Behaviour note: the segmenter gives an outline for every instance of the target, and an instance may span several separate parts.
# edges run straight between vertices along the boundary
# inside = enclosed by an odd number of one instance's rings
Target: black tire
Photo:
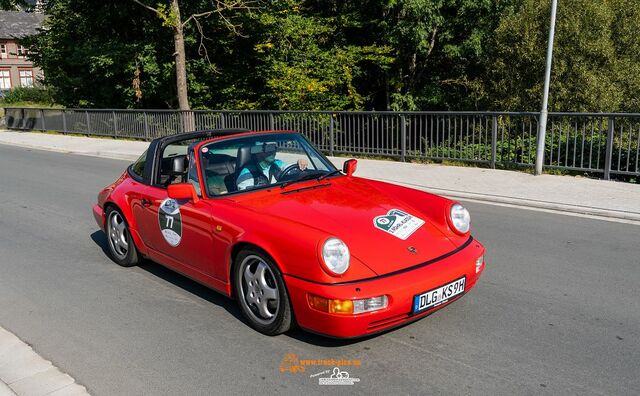
[[[106,233],[108,249],[112,260],[121,266],[125,267],[129,267],[137,265],[139,261],[139,256],[134,242],[130,233],[128,224],[124,215],[115,207],[109,206],[105,214],[106,220]],[[127,245],[125,253],[124,242]],[[122,226],[117,227],[118,223]],[[116,227],[113,227],[115,223]]]
[[[254,248],[245,248],[235,257],[232,278],[235,297],[244,317],[252,328],[266,335],[272,336],[284,333],[290,329],[294,323],[293,314],[287,291],[281,273],[271,258],[261,250]],[[255,274],[259,273],[258,268],[260,262],[264,263],[269,269],[264,271],[265,290],[258,285],[258,291],[257,295],[264,299],[265,294],[260,295],[260,291],[267,291],[267,287],[276,288],[278,300],[267,299],[268,313],[274,316],[270,319],[266,319],[261,313],[257,303],[251,303],[245,295],[251,286],[247,284],[244,274],[245,268],[249,266],[249,273],[255,267]]]

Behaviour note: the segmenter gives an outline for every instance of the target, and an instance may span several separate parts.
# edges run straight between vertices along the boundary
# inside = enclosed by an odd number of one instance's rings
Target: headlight
[[[459,204],[455,204],[451,206],[450,213],[450,220],[454,230],[461,234],[469,233],[470,227],[470,215],[466,208]]]
[[[349,267],[350,257],[349,249],[344,242],[337,238],[333,237],[326,240],[322,249],[322,257],[326,268],[333,274],[340,275],[346,272]]]

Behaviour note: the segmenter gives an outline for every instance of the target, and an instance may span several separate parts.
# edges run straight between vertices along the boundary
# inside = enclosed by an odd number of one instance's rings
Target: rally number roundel
[[[176,200],[168,198],[161,203],[158,213],[158,217],[160,229],[164,238],[169,245],[175,247],[179,245],[182,235],[182,224],[180,211],[180,207]]]

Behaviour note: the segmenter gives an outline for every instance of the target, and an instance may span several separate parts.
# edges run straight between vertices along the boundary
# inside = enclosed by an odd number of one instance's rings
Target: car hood
[[[351,255],[357,258],[378,275],[382,275],[409,267],[436,258],[452,251],[457,247],[420,209],[410,205],[399,197],[384,192],[365,179],[342,177],[337,177],[321,183],[313,182],[296,184],[283,189],[275,188],[269,193],[253,193],[238,195],[234,199],[237,203],[262,214],[271,216],[275,222],[281,217],[325,232],[330,236],[335,236],[343,240],[349,248]],[[429,205],[428,199],[423,205]]]

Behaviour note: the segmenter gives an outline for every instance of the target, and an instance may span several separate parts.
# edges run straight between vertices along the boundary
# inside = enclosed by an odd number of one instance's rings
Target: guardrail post
[[[275,131],[275,124],[274,117],[273,113],[269,113],[269,129],[273,131],[274,129]]]
[[[404,162],[406,161],[406,132],[407,134],[406,127],[406,118],[404,114],[400,116],[401,128],[401,161]]]
[[[604,170],[604,180],[610,180],[610,175],[611,169],[614,134],[615,123],[614,122],[614,117],[608,117],[608,125],[607,136],[605,157]]]
[[[334,121],[334,114],[330,112],[330,116],[329,133],[330,143],[329,148],[330,146],[329,152],[330,156],[334,156],[335,150],[335,142]]]
[[[226,117],[224,112],[221,112],[220,115],[220,128],[226,128]]]
[[[147,115],[147,111],[143,112],[143,116],[144,128],[145,138],[147,141],[150,140],[148,124]]]
[[[67,125],[66,114],[66,110],[63,109],[62,112],[62,117],[63,129],[63,133],[67,133]]]
[[[115,111],[112,111],[113,123],[114,133],[114,137],[117,138],[118,136],[118,127],[117,122],[116,115]]]
[[[44,109],[40,109],[40,111],[42,122],[42,126],[41,130],[44,131],[46,130],[45,126],[45,122]]]
[[[492,149],[491,158],[491,168],[494,169],[496,168],[497,156],[497,139],[498,123],[498,119],[497,115],[493,115],[492,118],[492,130],[491,137],[492,135],[491,151]]]
[[[25,110],[23,107],[21,110],[21,123],[22,125],[20,129],[26,129],[26,121]]]
[[[85,111],[86,119],[86,132],[88,136],[90,133],[90,118],[89,113],[86,109]]]

